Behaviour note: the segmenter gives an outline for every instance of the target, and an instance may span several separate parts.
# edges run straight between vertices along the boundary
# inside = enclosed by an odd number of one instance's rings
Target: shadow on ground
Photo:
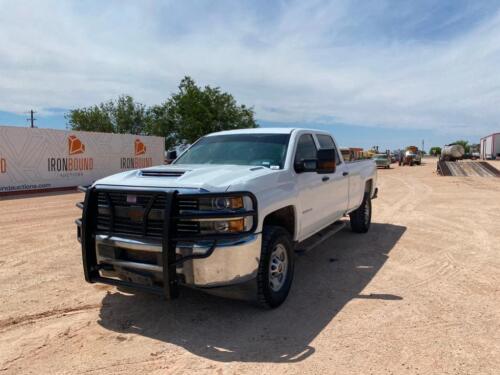
[[[115,292],[107,294],[104,299],[99,322],[104,328],[121,333],[133,333],[180,346],[196,355],[223,362],[239,361],[250,362],[299,362],[312,355],[315,349],[309,345],[348,302],[356,298],[389,300],[396,304],[403,297],[387,294],[382,290],[366,295],[362,291],[386,262],[389,253],[407,229],[401,226],[373,223],[369,233],[362,235],[344,230],[326,243],[306,254],[297,258],[294,283],[288,299],[280,308],[273,310],[262,310],[246,303],[224,299],[184,288],[179,299],[167,302],[156,296],[141,294],[132,295]]]

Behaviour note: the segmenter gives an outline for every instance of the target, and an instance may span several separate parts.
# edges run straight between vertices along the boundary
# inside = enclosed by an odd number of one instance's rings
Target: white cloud
[[[352,2],[343,1],[331,3],[303,2],[253,6],[232,2],[215,6],[212,2],[187,4],[146,2],[26,2],[0,1],[0,110],[21,112],[32,107],[42,111],[52,108],[69,108],[93,104],[127,92],[148,105],[166,99],[184,75],[190,75],[200,84],[218,85],[234,94],[240,102],[255,106],[258,118],[266,121],[331,123],[336,122],[361,125],[434,130],[439,132],[479,135],[500,128],[500,14],[494,14],[461,33],[443,38],[385,38],[380,32],[363,26],[373,24],[372,17],[383,17],[386,7],[354,7]],[[430,20],[425,12],[411,19],[412,27]],[[462,18],[454,15],[442,22],[446,26]],[[397,9],[405,17],[411,17],[410,9]]]

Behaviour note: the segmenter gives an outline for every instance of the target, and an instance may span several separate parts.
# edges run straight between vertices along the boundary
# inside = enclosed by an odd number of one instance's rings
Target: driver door
[[[321,212],[323,203],[320,192],[323,183],[322,176],[315,172],[304,172],[296,173],[299,205],[298,212],[300,215],[300,224],[299,241],[308,237],[317,231],[321,221]],[[317,159],[317,148],[312,134],[302,134],[297,143],[294,159],[294,164],[306,160]]]

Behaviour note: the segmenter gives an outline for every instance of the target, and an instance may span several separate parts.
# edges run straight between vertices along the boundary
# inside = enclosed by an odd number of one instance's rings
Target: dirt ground
[[[355,234],[346,229],[313,251],[297,258],[294,285],[286,303],[276,310],[264,311],[241,302],[222,299],[191,290],[182,290],[180,299],[168,303],[155,296],[123,294],[112,287],[84,283],[79,246],[76,240],[74,220],[81,214],[74,204],[82,198],[80,193],[58,193],[18,198],[0,198],[0,373],[10,374],[25,373],[48,374],[64,373],[243,374],[379,374],[500,374],[500,179],[475,177],[440,177],[435,174],[435,161],[427,160],[423,166],[393,168],[379,171],[380,197],[374,201],[373,227],[367,235]]]

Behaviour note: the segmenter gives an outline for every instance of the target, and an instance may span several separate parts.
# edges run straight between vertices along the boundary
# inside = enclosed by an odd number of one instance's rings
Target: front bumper
[[[130,206],[130,211],[134,213],[135,225],[134,230],[139,228],[143,234],[123,233],[123,226],[119,220],[123,219],[123,210],[128,208],[122,205],[116,206],[110,196],[118,193],[123,195],[125,191],[103,188],[82,189],[86,192],[85,202],[76,205],[83,210],[82,219],[77,221],[78,240],[81,242],[84,273],[86,281],[92,283],[97,282],[161,294],[168,299],[177,297],[179,284],[202,288],[214,288],[242,284],[256,277],[260,258],[261,246],[261,234],[254,232],[257,224],[257,203],[255,197],[247,192],[238,192],[232,194],[244,194],[252,199],[253,209],[236,213],[196,213],[179,211],[178,199],[192,198],[193,194],[180,194],[176,191],[132,191],[132,194],[145,194],[148,201],[139,209],[143,219],[137,218],[138,203]],[[177,223],[188,218],[198,217],[207,218],[235,217],[252,216],[253,227],[247,231],[234,234],[203,235],[199,234],[184,235],[181,229],[177,228]],[[163,217],[161,224],[155,223],[154,228],[158,228],[155,237],[149,235],[149,221],[152,213],[158,214],[160,209]],[[109,217],[104,229],[98,218],[102,217],[102,212],[107,212]],[[218,193],[200,193],[197,197],[201,195],[212,198],[222,195]],[[102,201],[104,195],[108,203]],[[161,202],[160,208],[155,204]]]
[[[188,260],[176,266],[176,274],[180,283],[193,287],[204,288],[227,286],[243,283],[256,277],[259,263],[261,247],[261,234],[253,234],[237,240],[220,241],[212,251],[210,242],[180,243],[176,246],[176,258],[182,258],[194,255],[204,255],[211,251],[210,256],[203,258],[196,258]],[[96,235],[96,257],[97,263],[106,277],[116,277],[138,283],[148,283],[148,278],[154,283],[161,283],[163,279],[163,268],[161,264],[162,252],[162,244],[158,241],[133,239],[115,236]],[[142,260],[137,260],[142,254]]]

